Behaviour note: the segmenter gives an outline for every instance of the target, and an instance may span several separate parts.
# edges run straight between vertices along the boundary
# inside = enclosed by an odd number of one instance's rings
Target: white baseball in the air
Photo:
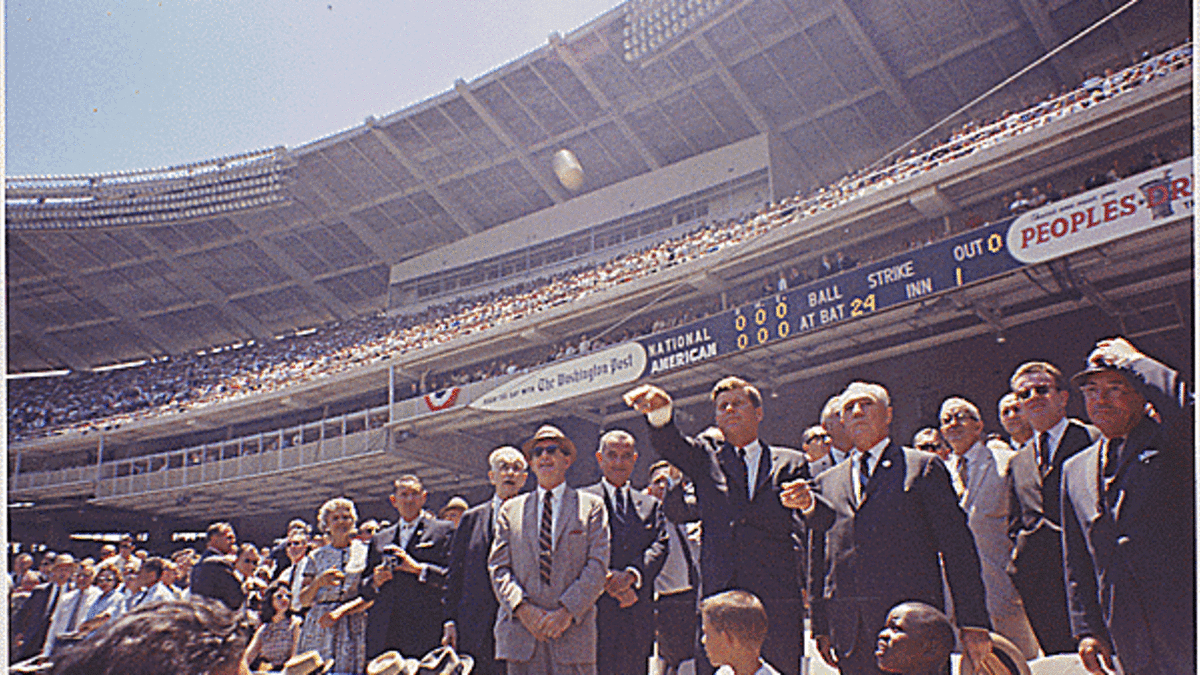
[[[556,152],[553,157],[552,164],[553,171],[562,185],[570,191],[577,191],[583,186],[584,176],[582,167],[573,152],[564,148]]]

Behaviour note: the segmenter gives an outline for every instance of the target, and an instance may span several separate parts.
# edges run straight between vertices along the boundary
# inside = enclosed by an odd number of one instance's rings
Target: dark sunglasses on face
[[[926,442],[926,443],[917,444],[916,448],[923,451],[935,453],[941,448],[941,444],[934,442]]]
[[[535,458],[539,457],[543,454],[553,454],[558,453],[565,457],[569,457],[570,455],[569,451],[555,444],[546,444],[548,445],[535,446],[530,452],[531,456]]]
[[[969,412],[965,411],[960,411],[956,413],[943,415],[941,418],[941,424],[949,424],[954,421],[958,421],[964,423],[968,421],[978,421],[976,417]]]
[[[1032,398],[1035,393],[1041,396],[1047,396],[1054,388],[1049,385],[1042,384],[1023,388],[1016,392],[1015,392],[1018,399],[1025,400]]]
[[[827,435],[814,435],[807,438],[804,442],[805,444],[815,442],[825,442],[830,440],[830,437]]]

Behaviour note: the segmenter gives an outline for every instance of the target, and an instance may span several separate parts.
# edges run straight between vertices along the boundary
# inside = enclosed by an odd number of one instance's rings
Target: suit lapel
[[[754,498],[757,499],[768,482],[774,470],[773,454],[769,446],[760,440],[760,446],[761,450],[756,479],[754,493]]]
[[[536,489],[525,495],[525,503],[522,509],[522,522],[512,524],[512,530],[530,535],[525,537],[533,556],[536,565],[539,550],[540,506]],[[529,530],[531,524],[533,529]]]
[[[828,499],[835,504],[840,503],[847,505],[851,511],[858,511],[859,505],[855,498],[851,466],[849,461],[837,463],[829,472],[829,479],[821,481],[822,492],[829,485]]]
[[[427,519],[425,515],[421,514],[418,518],[417,523],[407,543],[405,550],[410,554],[413,552],[422,535]]]
[[[564,492],[562,503],[558,516],[558,521],[556,529],[555,543],[560,544],[564,541],[564,537],[569,527],[574,527],[578,522],[578,496],[576,491],[568,486]],[[555,551],[559,550],[562,546],[555,545]]]
[[[904,463],[902,449],[892,441],[883,451],[869,479],[862,497],[862,504],[866,503],[872,495],[879,491],[885,483],[893,482],[897,475],[903,476]]]
[[[483,521],[484,532],[486,538],[485,542],[490,542],[494,540],[493,522],[494,518],[493,509],[493,505],[490,500],[480,511],[480,516]]]

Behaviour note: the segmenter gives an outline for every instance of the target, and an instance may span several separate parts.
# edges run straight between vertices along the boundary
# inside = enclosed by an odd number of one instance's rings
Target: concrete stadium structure
[[[9,372],[88,368],[273,336],[383,310],[400,312],[463,293],[604,259],[684,230],[700,219],[729,215],[826,184],[879,158],[1112,9],[1102,2],[904,2],[897,8],[856,0],[712,2],[664,27],[668,2],[626,4],[510,64],[407,109],[295,149],[274,149],[172,169],[86,177],[7,179]],[[955,233],[965,214],[985,210],[1022,185],[1049,180],[1071,186],[1138,148],[1190,139],[1192,80],[1181,71],[1111,101],[709,257],[497,328],[275,393],[146,420],[101,433],[51,436],[10,446],[10,518],[14,540],[61,542],[75,529],[114,526],[149,532],[160,543],[173,529],[231,517],[247,535],[274,536],[288,516],[308,515],[326,498],[344,493],[382,516],[391,478],[406,471],[421,474],[438,500],[452,493],[482,495],[485,453],[552,418],[589,446],[601,428],[642,424],[620,404],[618,385],[523,410],[497,411],[462,405],[434,412],[403,392],[423,375],[506,357],[580,335],[601,333],[630,318],[718,299],[759,284],[765,271],[816,263],[823,255],[850,248],[892,251],[919,232]],[[706,386],[724,373],[745,373],[770,393],[766,437],[793,444],[828,395],[854,376],[886,382],[899,402],[897,428],[915,428],[950,393],[967,394],[988,409],[1014,364],[1033,353],[1072,368],[1096,337],[1122,332],[1147,340],[1146,349],[1178,365],[1191,364],[1193,266],[1191,221],[1175,223],[836,325],[654,377],[681,396],[684,420],[698,428],[707,422]],[[1173,0],[1147,0],[954,122],[1021,108],[1051,91],[1188,37],[1191,8]],[[587,174],[583,189],[571,194],[553,178],[550,156],[564,146],[577,154]],[[463,386],[464,402],[507,383],[503,379]],[[595,477],[594,461],[572,468],[576,483]],[[659,20],[646,7],[667,7]]]

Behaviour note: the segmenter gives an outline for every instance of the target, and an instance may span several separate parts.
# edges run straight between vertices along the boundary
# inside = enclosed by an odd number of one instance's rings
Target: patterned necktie
[[[552,502],[553,496],[551,491],[546,490],[543,502],[539,534],[539,565],[540,577],[543,584],[549,585],[551,580],[552,546]]]
[[[1050,472],[1052,459],[1051,455],[1050,440],[1048,431],[1042,431],[1038,438],[1038,452],[1039,466],[1044,476]]]

